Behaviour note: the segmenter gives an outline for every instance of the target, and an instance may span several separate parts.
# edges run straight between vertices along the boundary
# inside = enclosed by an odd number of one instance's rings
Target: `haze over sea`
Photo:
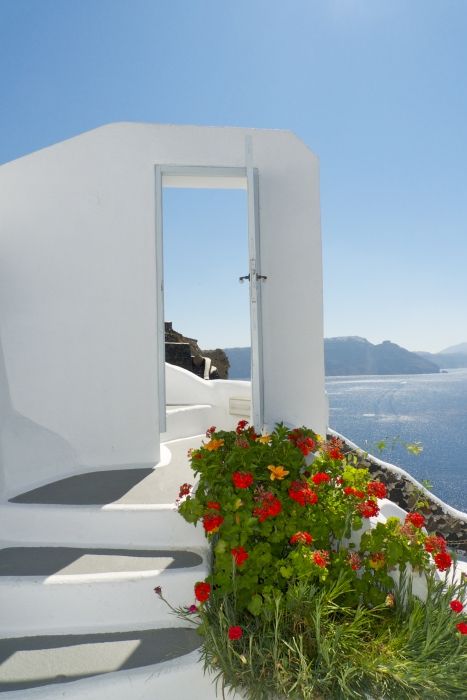
[[[467,513],[467,369],[457,369],[437,374],[328,377],[326,382],[330,411],[330,426],[370,453],[405,469],[419,481],[429,479],[432,485],[432,492],[450,505]],[[407,451],[403,444],[421,441],[423,448],[422,454],[416,456]],[[382,453],[378,451],[377,444],[382,440],[387,440],[387,446]]]

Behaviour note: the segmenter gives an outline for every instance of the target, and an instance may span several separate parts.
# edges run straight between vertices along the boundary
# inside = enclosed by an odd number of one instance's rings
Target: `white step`
[[[219,412],[210,404],[189,404],[185,405],[168,405],[166,408],[166,432],[161,435],[162,441],[170,441],[185,437],[188,435],[200,435],[205,434],[207,428],[213,424],[219,416]]]
[[[176,629],[132,631],[122,633],[58,637],[51,636],[31,637],[0,642],[0,652],[3,662],[0,672],[0,697],[4,700],[95,700],[110,697],[114,700],[177,700],[186,696],[193,700],[213,700],[217,697],[212,678],[204,675],[197,648],[201,642],[198,636],[192,629]]]
[[[168,607],[154,592],[155,586],[161,586],[171,604],[176,608],[194,604],[194,584],[208,575],[208,566],[200,553],[183,551],[139,552],[135,550],[106,550],[40,547],[36,548],[9,548],[0,551],[0,636],[7,637],[41,633],[44,629],[57,633],[63,631],[91,630],[147,625],[157,627],[180,624]]]
[[[10,503],[0,504],[1,536],[4,543],[51,544],[76,546],[119,547],[123,543],[128,547],[203,547],[207,546],[202,530],[185,522],[177,512],[175,504],[181,483],[193,483],[194,477],[187,456],[188,450],[200,446],[203,435],[166,443],[162,447],[165,458],[161,465],[151,469],[101,469],[73,475],[15,496]]]
[[[48,544],[74,546],[119,547],[124,542],[126,547],[199,548],[207,547],[202,528],[187,523],[178,513],[174,505],[153,505],[137,504],[129,506],[113,504],[101,508],[88,506],[70,506],[5,504],[0,506],[1,535],[5,545],[18,543],[35,545]]]

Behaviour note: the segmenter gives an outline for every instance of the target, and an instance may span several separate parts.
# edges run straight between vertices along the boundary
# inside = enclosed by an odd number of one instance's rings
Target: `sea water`
[[[447,503],[467,513],[467,369],[456,369],[446,373],[422,375],[359,376],[327,377],[326,382],[330,411],[330,426],[370,453],[405,469],[419,481],[428,480],[432,483],[431,491]],[[418,457],[407,450],[406,445],[420,442],[423,448]],[[384,441],[387,446],[380,452],[377,444]]]

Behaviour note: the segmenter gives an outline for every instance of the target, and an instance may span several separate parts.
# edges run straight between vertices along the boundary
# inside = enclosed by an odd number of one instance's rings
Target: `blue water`
[[[330,410],[330,426],[369,452],[408,471],[419,481],[427,478],[432,484],[432,492],[449,504],[467,513],[467,369],[460,369],[438,374],[426,375],[410,375],[329,377],[326,381]],[[423,451],[419,456],[411,455],[401,443],[412,443],[416,441],[422,442]],[[378,451],[376,444],[385,438],[389,446],[382,452]]]

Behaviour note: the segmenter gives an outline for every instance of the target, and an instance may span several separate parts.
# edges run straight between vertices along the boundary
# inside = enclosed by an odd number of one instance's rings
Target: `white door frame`
[[[164,305],[163,223],[163,187],[230,189],[246,189],[248,194],[248,243],[250,302],[252,408],[251,413],[252,423],[258,432],[263,429],[264,421],[261,287],[262,282],[267,278],[261,274],[259,212],[259,181],[258,170],[250,166],[241,167],[186,166],[178,165],[155,165],[156,254],[157,296],[156,304],[157,342],[158,350],[157,354],[159,397],[160,432],[166,432],[165,346]]]

